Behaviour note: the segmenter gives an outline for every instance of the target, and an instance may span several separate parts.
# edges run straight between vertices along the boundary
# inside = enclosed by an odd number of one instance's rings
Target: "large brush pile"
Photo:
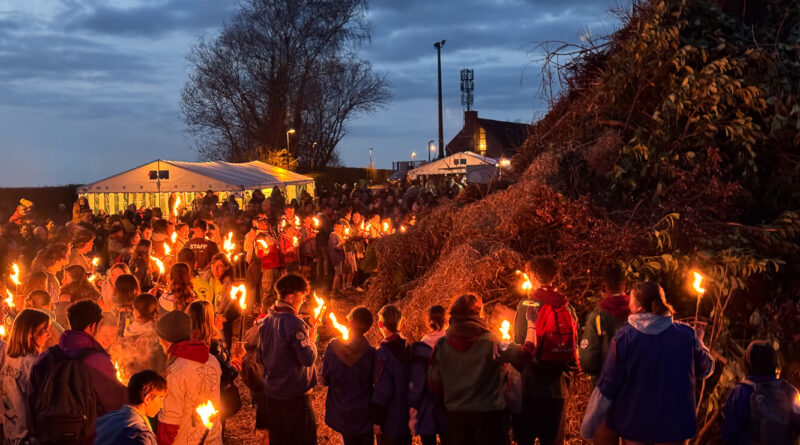
[[[446,304],[462,292],[476,292],[488,303],[512,306],[519,300],[517,269],[534,254],[552,255],[562,266],[558,286],[568,294],[581,315],[591,309],[599,290],[597,270],[611,260],[625,264],[631,281],[649,278],[662,282],[680,317],[692,316],[695,300],[686,283],[690,270],[700,270],[709,278],[708,292],[700,311],[709,331],[706,338],[718,357],[718,371],[705,387],[701,437],[713,430],[724,395],[743,372],[739,363],[742,345],[753,337],[769,337],[784,345],[787,363],[798,356],[792,331],[783,329],[800,319],[795,306],[799,293],[800,182],[800,4],[789,0],[749,1],[673,0],[637,3],[620,30],[602,41],[551,52],[545,61],[565,80],[562,95],[512,161],[515,176],[513,185],[472,202],[456,201],[430,211],[410,232],[387,237],[376,244],[377,267],[366,301],[374,309],[388,302],[397,302],[406,312],[406,333],[416,339],[424,329],[424,312],[431,304]],[[795,379],[799,374],[789,365],[785,369]]]

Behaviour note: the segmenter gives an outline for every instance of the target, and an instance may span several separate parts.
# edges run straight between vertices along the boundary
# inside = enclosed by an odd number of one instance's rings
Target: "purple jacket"
[[[714,362],[708,350],[697,337],[692,327],[673,321],[671,316],[663,316],[648,313],[631,315],[627,324],[618,330],[596,386],[604,397],[612,401],[607,420],[608,426],[627,440],[650,442],[680,442],[696,435],[695,400],[695,386],[698,379],[703,380],[712,374]]]
[[[421,341],[413,344],[410,349],[411,361],[409,368],[408,400],[409,406],[417,411],[415,419],[415,434],[420,435],[427,435],[442,434],[444,430],[444,406],[438,402],[428,387],[427,380],[428,366],[436,341],[445,335],[444,331],[426,334]]]
[[[323,358],[321,374],[322,384],[328,387],[326,402],[325,422],[334,430],[344,435],[358,435],[372,432],[372,424],[370,417],[370,400],[372,396],[373,377],[376,365],[376,350],[363,339],[346,343],[338,339],[333,339],[326,349]]]
[[[403,439],[410,436],[410,431],[408,425],[409,420],[408,399],[408,366],[409,358],[407,341],[397,333],[382,341],[377,351],[378,363],[375,370],[374,385],[371,407],[372,421],[374,425],[381,425],[382,434],[390,439]]]
[[[74,357],[86,348],[95,351],[88,354],[83,361],[89,370],[94,391],[98,400],[97,415],[101,416],[108,412],[120,409],[127,401],[127,390],[116,378],[116,372],[109,355],[100,344],[95,341],[93,337],[83,331],[67,330],[62,333],[58,345],[67,356]],[[32,390],[29,401],[32,407],[34,402],[39,396],[38,391],[43,385],[45,378],[50,370],[51,362],[47,359],[49,352],[45,351],[38,358],[31,371],[31,384]],[[36,425],[32,425],[31,431],[36,431]]]

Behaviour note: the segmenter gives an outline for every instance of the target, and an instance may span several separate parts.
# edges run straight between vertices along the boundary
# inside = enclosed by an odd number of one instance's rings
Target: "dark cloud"
[[[75,5],[61,17],[67,30],[84,30],[107,35],[119,35],[152,38],[178,31],[195,33],[218,28],[221,24],[221,19],[226,19],[236,11],[236,3],[228,0],[173,0],[169,1],[147,2],[140,5],[125,8],[108,6],[102,1]]]

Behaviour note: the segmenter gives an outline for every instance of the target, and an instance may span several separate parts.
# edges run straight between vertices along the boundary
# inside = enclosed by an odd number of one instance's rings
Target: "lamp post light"
[[[431,153],[436,151],[436,147],[434,144],[434,140],[429,140],[428,143],[428,161],[430,164],[431,160]]]
[[[416,154],[417,153],[413,152],[411,154],[411,158],[412,168],[413,166],[413,165]]]
[[[439,157],[444,159],[443,127],[442,108],[442,85],[441,62],[441,48],[445,45],[445,40],[434,43],[437,53],[438,86],[438,123]]]

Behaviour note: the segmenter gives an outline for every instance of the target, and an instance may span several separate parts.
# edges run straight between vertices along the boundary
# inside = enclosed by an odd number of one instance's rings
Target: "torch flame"
[[[282,229],[286,227],[287,223],[285,219],[282,219],[281,223],[281,227]]]
[[[162,261],[157,258],[150,256],[150,258],[156,265],[159,270],[160,275],[163,275],[165,272],[165,267]]]
[[[213,422],[209,419],[213,416],[217,415],[218,413],[211,400],[208,400],[205,404],[199,405],[196,409],[197,414],[199,415],[203,424],[205,428],[209,430],[213,428]]]
[[[365,230],[365,223],[363,220],[360,225],[360,230],[363,231]]]
[[[178,213],[178,209],[181,203],[181,201],[180,196],[177,196],[177,198],[174,204],[173,209],[173,215],[177,216]]]
[[[0,325],[0,337],[6,337],[7,333],[4,325]]]
[[[6,292],[8,296],[7,298],[3,300],[7,305],[10,309],[15,307],[13,294],[7,289],[6,288]]]
[[[12,268],[12,272],[9,276],[13,283],[17,286],[21,283],[19,278],[20,274],[20,270],[19,266],[15,263],[12,263],[11,268]]]
[[[522,291],[527,291],[532,290],[532,283],[529,278],[527,274],[519,270],[515,270],[517,275],[522,275],[524,281],[522,282],[521,287]]]
[[[501,324],[499,330],[501,334],[501,340],[506,341],[510,341],[511,339],[509,332],[511,326],[509,321],[504,319]]]
[[[299,228],[301,224],[301,221],[299,217],[297,216],[295,216],[294,219],[294,225]]]
[[[387,222],[383,222],[382,226],[385,233],[388,233],[389,229],[389,223]]]
[[[232,286],[230,292],[230,296],[231,300],[236,300],[237,295],[241,293],[243,297],[246,293],[246,288],[244,284],[237,286]]]
[[[320,225],[320,221],[316,216],[312,218],[314,227],[317,227],[317,229]]]
[[[229,232],[223,244],[223,248],[226,252],[230,253],[235,249],[236,245],[232,242],[233,232]]]
[[[693,288],[698,292],[699,296],[701,296],[705,293],[706,289],[702,287],[702,284],[704,279],[703,275],[695,271],[696,272],[693,272],[694,277]]]
[[[334,326],[337,330],[339,330],[342,335],[342,339],[346,341],[349,339],[349,331],[347,327],[339,323],[335,315],[331,312],[330,314],[329,312],[329,317],[331,320]]]
[[[294,236],[292,239],[292,242],[293,246],[299,246],[299,242],[298,237]]]
[[[347,226],[344,230],[344,234],[345,236],[349,236],[350,234],[350,228],[348,227]]]
[[[91,283],[95,283],[93,282],[97,279],[97,275],[95,274],[93,274],[87,278],[87,281]]]
[[[265,252],[267,252],[269,251],[269,247],[265,240],[258,240],[255,242],[260,245]]]
[[[401,225],[400,230],[401,233],[405,233],[407,230],[406,226],[405,225]]]
[[[116,377],[118,381],[124,385],[126,385],[125,377],[117,361],[113,361],[113,364],[116,371]]]
[[[319,319],[325,307],[325,304],[323,299],[319,297],[314,292],[313,296],[318,306],[314,308],[314,317],[315,319]]]
[[[171,241],[173,244],[176,243],[177,237],[178,236],[177,232],[173,232],[171,236],[170,237]]]
[[[162,245],[164,246],[165,256],[167,256],[171,254],[171,249],[167,243],[166,242]]]
[[[91,261],[91,263],[93,267],[97,267],[99,263],[100,259],[99,257],[94,257]]]

